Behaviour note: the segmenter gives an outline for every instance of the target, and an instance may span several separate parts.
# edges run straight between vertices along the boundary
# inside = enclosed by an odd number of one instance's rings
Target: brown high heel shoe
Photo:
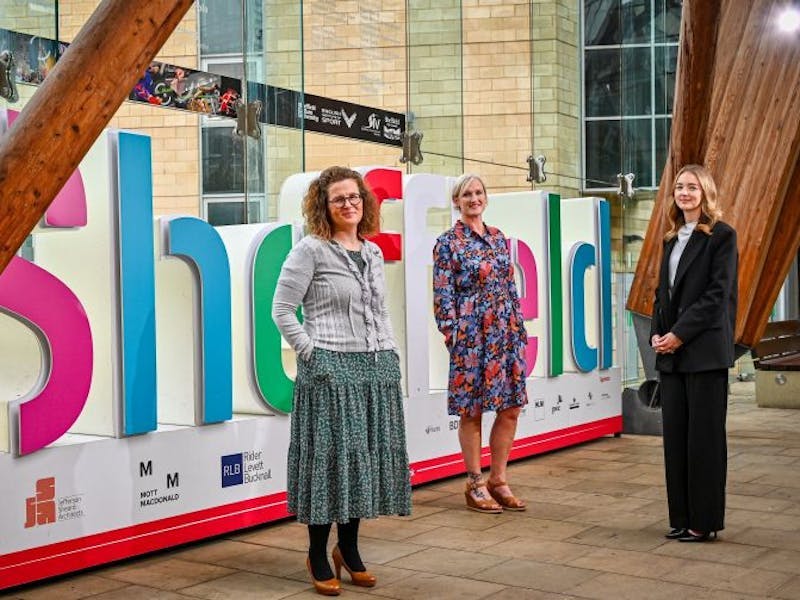
[[[333,548],[332,555],[335,572],[337,579],[341,579],[341,568],[343,567],[349,574],[354,585],[364,587],[374,587],[378,578],[366,571],[353,571],[345,562],[338,545]]]
[[[525,502],[517,498],[512,494],[504,496],[499,494],[496,490],[496,488],[509,485],[504,481],[500,481],[494,484],[490,483],[492,482],[487,480],[486,484],[488,491],[494,500],[505,509],[515,511],[525,511],[527,507]]]
[[[489,514],[495,514],[502,513],[503,509],[499,504],[490,498],[476,499],[470,492],[477,490],[484,485],[484,481],[468,479],[466,485],[465,495],[467,508],[474,511]]]
[[[311,577],[315,590],[318,594],[330,596],[338,596],[341,591],[340,582],[338,578],[334,578],[326,580],[319,581],[315,579],[311,566],[310,559],[307,557],[306,563],[308,571]]]

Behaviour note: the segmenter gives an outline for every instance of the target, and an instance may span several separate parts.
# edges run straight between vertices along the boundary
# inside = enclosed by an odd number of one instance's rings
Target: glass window
[[[243,54],[244,45],[243,38],[243,3],[247,13],[248,25],[246,40],[247,52],[257,53],[263,51],[263,15],[262,2],[255,0],[201,0],[197,3],[200,20],[200,50],[202,55],[219,54]]]
[[[244,147],[243,138],[233,135],[233,128],[226,123],[225,126],[205,127],[201,129],[202,181],[202,194],[221,194],[244,193]],[[248,187],[252,190],[256,182],[264,182],[263,144],[252,144],[248,145],[247,176],[251,183]]]
[[[651,4],[651,0],[623,0],[622,7],[623,43],[650,43],[652,22]]]
[[[200,50],[202,55],[232,53],[242,54],[242,5],[240,0],[221,2],[213,0],[202,0],[197,3],[200,21]]]
[[[622,40],[622,32],[620,20],[620,0],[584,0],[584,37],[586,46],[619,44]]]
[[[620,139],[621,129],[619,120],[602,120],[586,122],[586,188],[602,188],[617,187],[616,176],[620,171],[621,158]]]
[[[261,221],[260,209],[261,203],[253,201],[249,202],[249,213],[247,222],[243,216],[244,198],[242,197],[237,199],[232,199],[225,201],[220,200],[207,202],[207,221],[214,226],[232,225],[246,223],[256,223]]]
[[[656,138],[655,149],[655,171],[657,175],[663,172],[664,167],[666,163],[670,137],[671,123],[671,118],[657,118],[655,121],[655,134]],[[654,184],[659,184],[657,180]]]
[[[651,119],[625,119],[622,123],[622,173],[635,173],[634,187],[650,187],[654,185],[652,169],[653,157],[652,159],[653,142],[651,129],[652,123]]]
[[[586,117],[618,116],[622,114],[620,100],[620,72],[621,62],[619,49],[595,49],[586,51],[584,68]]]
[[[651,47],[624,48],[622,52],[622,116],[651,115]]]
[[[655,114],[670,114],[673,106],[678,46],[656,46],[654,55],[655,57],[654,63],[655,85]]]
[[[585,190],[616,186],[616,173],[632,172],[636,175],[635,188],[645,188],[658,185],[669,137],[669,118],[673,103],[682,4],[681,0],[583,0],[584,56],[584,122]],[[621,137],[614,142],[611,138],[615,133]]]
[[[654,28],[654,40],[656,43],[669,42],[677,42],[679,38],[682,6],[682,0],[655,0],[655,13],[653,22]]]

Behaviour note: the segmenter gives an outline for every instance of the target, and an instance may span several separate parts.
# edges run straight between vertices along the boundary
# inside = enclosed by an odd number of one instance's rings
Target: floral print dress
[[[439,236],[433,251],[434,268],[433,273],[434,313],[438,328],[445,335],[445,342],[450,352],[450,365],[448,393],[448,413],[452,415],[473,416],[489,410],[498,411],[527,404],[525,381],[525,350],[527,339],[506,238],[498,228],[486,226],[486,236],[480,236],[458,220],[453,228]]]

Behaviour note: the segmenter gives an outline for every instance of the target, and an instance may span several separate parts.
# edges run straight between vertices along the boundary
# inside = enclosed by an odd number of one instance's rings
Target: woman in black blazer
[[[726,420],[728,388],[728,370],[734,362],[734,339],[738,290],[737,271],[738,255],[735,229],[720,220],[722,213],[716,202],[716,186],[709,172],[700,165],[686,165],[677,173],[667,211],[669,229],[664,238],[663,254],[651,328],[651,344],[657,354],[656,364],[660,377],[666,481],[671,531],[665,537],[685,542],[702,542],[716,537],[716,532],[724,528],[725,491],[727,463]]]

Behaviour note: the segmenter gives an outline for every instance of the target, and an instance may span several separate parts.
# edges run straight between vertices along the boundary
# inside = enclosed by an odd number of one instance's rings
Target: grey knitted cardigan
[[[389,317],[385,294],[386,288],[382,252],[376,244],[365,240],[362,245],[361,254],[366,264],[363,275],[342,246],[336,242],[309,235],[303,238],[291,251],[282,267],[273,300],[272,317],[284,338],[302,358],[309,359],[314,347],[343,352],[362,352],[382,350],[397,350]],[[296,310],[301,303],[303,307],[303,324],[298,321]]]

